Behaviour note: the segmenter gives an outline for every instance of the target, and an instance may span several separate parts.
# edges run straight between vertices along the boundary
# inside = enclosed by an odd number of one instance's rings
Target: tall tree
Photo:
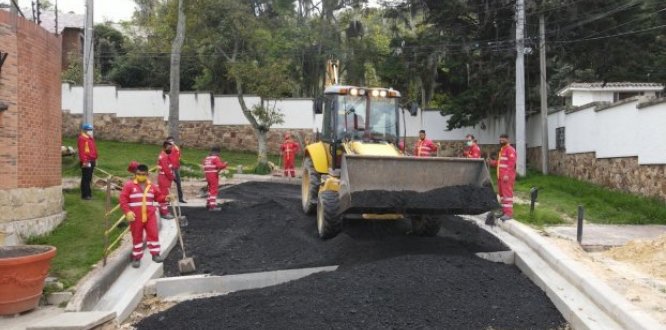
[[[181,52],[183,45],[185,34],[185,21],[186,19],[183,6],[183,0],[178,0],[178,18],[177,22],[176,35],[173,41],[172,49],[171,53],[170,80],[169,118],[168,124],[169,128],[169,135],[173,137],[176,142],[179,142],[179,105],[180,83],[180,68]]]

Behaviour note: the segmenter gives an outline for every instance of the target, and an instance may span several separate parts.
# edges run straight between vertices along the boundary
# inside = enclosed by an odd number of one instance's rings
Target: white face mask
[[[87,131],[86,130],[86,134],[91,137],[93,137],[93,131],[91,130]]]

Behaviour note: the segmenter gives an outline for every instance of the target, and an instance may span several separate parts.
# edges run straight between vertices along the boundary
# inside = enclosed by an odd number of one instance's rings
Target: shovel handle
[[[181,233],[179,220],[180,214],[176,211],[181,209],[175,205],[178,202],[173,202],[175,203],[171,203],[172,211],[174,213],[174,217],[176,222],[177,232],[179,240],[179,241],[183,255],[183,259],[185,259],[186,255],[184,247],[184,243],[182,237],[182,233]]]

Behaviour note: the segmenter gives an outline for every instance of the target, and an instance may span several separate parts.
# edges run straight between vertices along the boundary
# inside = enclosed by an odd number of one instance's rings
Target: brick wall
[[[22,18],[18,18],[6,11],[0,11],[0,50],[9,54],[0,72],[0,99],[9,105],[9,109],[0,115],[0,231],[7,233],[16,232],[19,228],[22,235],[47,232],[55,227],[62,219],[61,163],[60,148],[62,131],[60,70],[61,64],[61,40],[37,25]]]
[[[0,10],[0,50],[4,53],[9,53],[0,72],[0,100],[9,105],[8,111],[0,112],[0,189],[17,187],[18,183],[17,176],[17,166],[18,150],[17,129],[18,125],[17,86],[16,82],[18,74],[17,51],[17,42],[14,31],[12,22],[13,18],[7,12]]]
[[[549,153],[549,173],[570,177],[607,187],[612,189],[649,197],[655,197],[666,201],[666,165],[638,165],[638,157],[597,158],[595,153],[587,153],[567,154],[563,151],[552,149]],[[541,169],[541,148],[528,148],[528,165],[533,168]]]

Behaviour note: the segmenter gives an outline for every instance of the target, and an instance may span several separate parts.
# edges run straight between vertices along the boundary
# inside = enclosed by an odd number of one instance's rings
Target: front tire
[[[318,201],[318,192],[320,184],[320,175],[314,168],[311,158],[305,157],[303,164],[303,169],[301,193],[302,201],[302,208],[305,214],[309,215],[314,214]]]
[[[411,220],[412,224],[412,233],[418,236],[433,237],[437,235],[441,227],[441,221],[438,217],[427,215],[420,215],[416,216],[412,216]]]
[[[341,215],[338,214],[339,208],[339,196],[337,192],[333,191],[324,191],[319,194],[317,209],[317,228],[320,239],[327,239],[332,238],[341,232],[343,221]]]

